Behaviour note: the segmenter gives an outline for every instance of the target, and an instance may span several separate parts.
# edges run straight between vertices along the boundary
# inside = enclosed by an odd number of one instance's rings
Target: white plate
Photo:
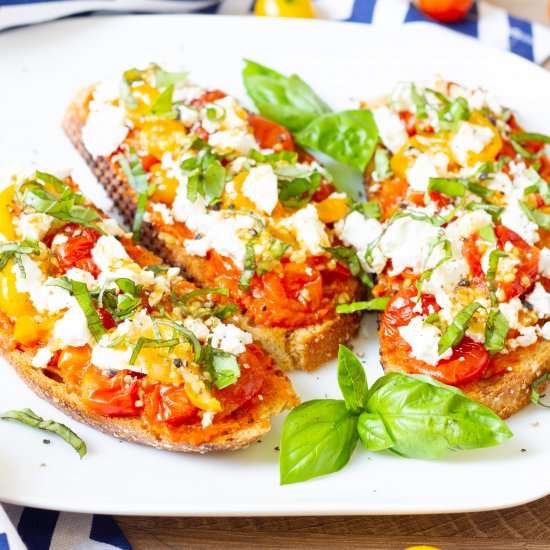
[[[388,92],[399,79],[424,79],[439,74],[470,86],[482,85],[498,93],[505,104],[521,110],[521,120],[530,130],[550,133],[550,76],[530,63],[433,26],[418,24],[383,31],[361,25],[289,20],[185,16],[180,15],[75,19],[0,35],[0,166],[36,158],[51,164],[74,165],[91,198],[102,203],[102,193],[58,126],[65,107],[80,87],[151,59],[180,61],[194,71],[194,79],[245,97],[240,77],[243,56],[252,58],[287,73],[297,72],[335,107],[355,106],[354,99],[374,97]],[[405,460],[389,453],[373,454],[358,448],[350,464],[339,473],[302,484],[278,487],[277,447],[283,418],[277,418],[268,437],[248,450],[227,454],[200,456],[178,455],[120,442],[69,419],[31,393],[5,364],[0,365],[0,409],[30,407],[43,417],[59,419],[74,427],[87,443],[90,452],[81,462],[69,446],[52,436],[50,445],[43,445],[41,432],[6,422],[0,422],[0,501],[80,512],[163,515],[242,515],[375,514],[452,512],[501,508],[530,501],[550,493],[550,477],[536,474],[546,470],[550,453],[550,418],[546,411],[529,407],[508,422],[516,436],[498,448],[454,454],[440,461]],[[338,396],[333,363],[312,374],[294,373],[291,378],[303,399]],[[370,383],[380,374],[374,318],[366,319],[367,338],[356,341],[356,349],[364,351]]]

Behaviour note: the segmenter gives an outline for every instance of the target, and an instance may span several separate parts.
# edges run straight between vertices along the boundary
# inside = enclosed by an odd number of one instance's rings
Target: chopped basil
[[[421,292],[423,284],[426,279],[430,278],[434,270],[450,259],[452,258],[451,242],[442,236],[436,236],[429,245],[427,256],[424,265],[424,271],[416,284],[418,291],[417,299],[420,299]],[[430,269],[426,269],[428,263],[433,252],[440,245],[442,245],[444,252],[444,256],[438,261],[434,267]]]
[[[550,136],[538,133],[528,133],[523,132],[519,133],[513,134],[512,139],[522,142],[536,142],[541,143],[550,144]]]
[[[73,280],[70,280],[71,288],[72,293],[85,316],[87,321],[88,327],[96,342],[99,342],[102,336],[107,332],[100,317],[98,312],[95,307],[91,296],[88,290],[86,283]]]
[[[392,171],[390,165],[390,157],[389,153],[386,149],[378,148],[375,153],[374,158],[374,172],[376,176],[376,181],[382,181],[388,178],[392,175]]]
[[[154,102],[151,107],[151,114],[162,117],[169,118],[177,118],[177,113],[173,109],[173,103],[172,99],[174,90],[174,85],[170,85],[158,96]]]
[[[212,348],[210,341],[204,348],[204,369],[211,374],[214,385],[220,390],[237,382],[241,374],[239,362],[236,356],[218,349]]]
[[[0,419],[13,420],[49,432],[54,433],[59,436],[76,450],[81,459],[86,455],[87,451],[86,445],[82,439],[74,432],[69,428],[63,424],[50,420],[45,420],[37,415],[30,408],[26,408],[22,410],[11,410],[0,413]]]
[[[438,354],[442,355],[447,349],[456,347],[463,339],[473,316],[478,309],[483,306],[477,302],[473,302],[461,310],[455,317],[452,322],[447,328],[441,337],[438,343]]]
[[[175,333],[181,336],[192,345],[194,352],[195,361],[199,361],[201,356],[201,346],[199,342],[194,333],[175,322],[168,319],[155,319],[156,324],[167,326],[173,329]]]
[[[533,182],[534,186],[534,190],[530,192],[538,192],[541,196],[543,200],[546,205],[550,205],[550,187],[547,181],[541,177],[537,171],[531,166],[527,175],[528,179]],[[528,194],[526,189],[524,194]]]
[[[509,325],[503,313],[498,309],[492,309],[489,314],[486,324],[484,348],[492,355],[502,350],[505,346],[506,337],[509,330]]]
[[[224,288],[210,288],[202,288],[191,291],[183,295],[179,298],[179,302],[188,303],[190,299],[200,296],[208,295],[213,294],[226,296],[230,295],[228,289]]]
[[[125,278],[119,278],[115,279],[110,279],[106,280],[99,292],[97,300],[99,308],[105,308],[115,321],[121,321],[134,315],[142,306],[141,293],[144,285],[136,285],[132,280]],[[122,293],[118,293],[115,289],[108,289],[114,283]]]
[[[271,256],[277,261],[281,259],[290,245],[283,241],[277,239],[273,237],[269,250]]]
[[[472,182],[467,182],[468,190],[477,195],[484,198],[488,198],[494,194],[494,190],[488,188],[476,183]]]
[[[318,172],[314,172],[309,178],[301,177],[287,181],[279,178],[279,199],[285,207],[294,208],[301,208],[310,202],[313,195],[320,185],[323,176]]]
[[[336,306],[336,313],[341,314],[347,314],[365,310],[370,311],[384,311],[387,305],[392,298],[388,296],[374,298],[368,301],[364,301],[347,304],[341,304]]]
[[[362,214],[366,218],[372,218],[377,219],[381,217],[382,213],[381,208],[379,203],[371,201],[367,202],[352,204],[352,210],[356,210]]]
[[[38,242],[26,239],[19,242],[12,242],[0,243],[0,272],[4,270],[4,269],[11,259],[18,265],[22,278],[26,278],[25,270],[21,258],[22,255],[29,255],[27,254],[39,255],[40,253]]]
[[[419,93],[415,84],[411,82],[411,97],[416,109],[416,119],[426,119],[428,116],[426,108],[427,104],[427,100],[426,100],[425,96]]]
[[[526,141],[521,137],[527,134],[518,133],[520,134],[512,134],[510,137],[510,142],[515,152],[524,158],[531,160],[536,160],[540,158],[544,153],[544,148],[535,153],[529,152],[526,148],[522,146],[519,142]]]
[[[130,146],[129,157],[129,162],[123,154],[118,155],[117,159],[123,170],[129,183],[135,190],[138,196],[137,206],[133,223],[133,239],[139,242],[141,228],[146,208],[147,200],[154,190],[154,187],[150,186],[148,182],[148,175],[143,166],[134,148]]]
[[[550,380],[550,373],[546,373],[540,377],[532,383],[531,390],[531,402],[536,405],[539,405],[546,408],[550,408],[550,405],[545,404],[540,401],[541,396],[537,390],[541,384]]]
[[[432,94],[445,106],[450,105],[450,100],[446,98],[443,94],[436,90],[430,88],[426,88],[425,91]]]
[[[163,88],[175,85],[185,80],[189,74],[189,71],[179,72],[168,72],[158,68],[155,73],[155,84],[157,88]]]
[[[264,154],[256,150],[252,150],[249,155],[249,158],[259,163],[267,163],[274,164],[280,161],[285,161],[291,164],[296,164],[298,161],[298,153],[292,151],[288,151],[284,150],[277,153]]]
[[[465,205],[465,209],[470,211],[479,210],[483,210],[490,214],[495,221],[499,220],[501,215],[505,208],[490,204],[486,204],[475,202],[471,202]]]
[[[177,305],[183,308],[184,311],[195,318],[210,317],[216,317],[222,320],[231,316],[238,308],[237,304],[218,305],[213,302],[200,300],[189,302],[194,298],[205,296],[212,294],[228,296],[229,292],[226,288],[203,288],[189,292],[178,298],[173,293],[172,301]]]
[[[453,197],[464,197],[466,190],[467,180],[459,179],[435,178],[430,178],[426,194],[429,203],[429,192],[434,191]]]
[[[470,112],[466,98],[459,97],[451,103],[445,106],[438,112],[439,128],[444,131],[451,131],[455,130],[460,122],[468,120]]]
[[[543,212],[529,205],[523,201],[518,200],[519,205],[523,211],[524,211],[528,218],[540,227],[547,230],[550,230],[550,215]]]
[[[491,242],[496,242],[497,240],[496,235],[495,233],[492,225],[488,224],[480,229],[479,231],[479,235],[484,241]]]
[[[139,337],[135,346],[128,364],[134,365],[140,353],[143,348],[171,348],[179,344],[180,342],[178,338],[163,340],[152,339],[143,337]]]
[[[124,103],[129,110],[136,110],[138,107],[138,103],[131,91],[130,83],[124,78],[119,82],[119,92],[122,99]]]
[[[250,283],[255,273],[257,267],[254,246],[253,242],[249,241],[245,247],[245,257],[244,268],[240,276],[238,284],[238,288],[243,291],[248,292],[250,289]]]
[[[337,260],[344,264],[349,270],[352,275],[359,278],[364,284],[372,288],[373,284],[370,278],[363,270],[358,256],[355,250],[341,246],[335,246],[333,247],[325,247],[324,250],[328,252]]]
[[[488,285],[489,292],[491,300],[492,307],[496,307],[498,303],[496,295],[495,280],[498,267],[498,263],[501,258],[509,256],[500,250],[497,249],[492,251],[489,255],[489,265],[486,276]]]

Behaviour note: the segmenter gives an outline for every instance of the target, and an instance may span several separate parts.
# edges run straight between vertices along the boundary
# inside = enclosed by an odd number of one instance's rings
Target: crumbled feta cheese
[[[550,278],[550,248],[545,247],[540,250],[538,271],[543,277]]]
[[[204,411],[202,417],[201,424],[203,428],[205,428],[212,424],[214,416],[215,416],[216,412],[212,411]]]
[[[108,156],[117,150],[126,137],[129,129],[126,125],[126,112],[124,108],[105,102],[99,102],[94,100],[90,104],[90,109],[88,117],[82,131],[82,138],[84,146],[93,157],[104,156]]]
[[[384,144],[392,153],[396,153],[408,140],[408,135],[404,124],[398,115],[389,110],[388,106],[382,106],[371,111],[373,115],[377,126],[380,138]]]
[[[450,358],[452,354],[451,347],[440,356],[438,352],[438,343],[441,336],[441,332],[439,328],[432,324],[424,324],[424,320],[422,316],[417,316],[412,319],[408,325],[403,326],[398,329],[401,336],[411,347],[411,356],[428,364],[434,366],[438,364],[440,360]]]
[[[23,213],[19,218],[17,225],[18,230],[20,233],[22,238],[36,241],[40,241],[46,234],[49,230],[54,219],[52,216],[37,212],[30,213]]]
[[[118,81],[113,79],[110,79],[99,82],[94,89],[93,94],[93,99],[101,103],[112,102],[119,99],[120,93],[120,89]]]
[[[60,343],[62,347],[80,347],[92,342],[92,336],[89,330],[86,317],[79,305],[72,305],[67,311],[62,318],[57,321],[54,325],[54,336]]]
[[[542,337],[546,340],[550,340],[550,321],[545,323],[544,324],[540,329],[540,333]]]
[[[97,288],[97,282],[93,275],[87,271],[77,268],[71,268],[64,274],[68,279],[73,281],[82,282],[86,284],[88,289],[91,290]]]
[[[446,238],[450,241],[452,250],[454,256],[460,256],[464,239],[470,237],[484,227],[488,225],[492,224],[492,218],[488,213],[482,210],[477,210],[470,212],[466,212],[454,221],[449,224],[445,230]]]
[[[440,174],[433,160],[429,154],[425,153],[421,153],[416,159],[414,163],[410,168],[406,170],[406,175],[408,183],[413,190],[421,192],[426,191],[429,184],[430,178],[437,178]]]
[[[204,89],[196,85],[190,85],[184,82],[182,82],[175,87],[172,99],[174,103],[184,102],[185,103],[189,103],[195,100],[200,98],[204,95],[205,91]]]
[[[313,254],[323,254],[323,247],[331,246],[326,232],[324,224],[319,220],[317,210],[312,204],[308,205],[282,221],[281,225],[294,232],[298,243]]]
[[[525,240],[528,244],[532,245],[539,241],[538,227],[536,223],[532,222],[521,207],[520,208],[519,200],[516,200],[516,192],[514,192],[513,197],[501,215],[501,223],[516,233]]]
[[[477,89],[468,93],[466,98],[470,109],[473,110],[480,110],[487,108],[494,113],[498,115],[502,113],[502,107],[499,102],[497,97],[491,93],[481,89]]]
[[[545,288],[541,285],[540,281],[535,284],[534,290],[525,298],[533,307],[533,309],[541,319],[546,317],[550,315],[550,293],[546,292]]]
[[[521,327],[519,331],[521,335],[509,341],[508,344],[511,349],[514,349],[518,347],[525,347],[529,346],[533,344],[537,341],[537,326],[531,326],[527,327]]]
[[[245,346],[253,342],[252,337],[249,333],[241,330],[235,326],[220,323],[212,329],[212,346],[231,354],[238,355],[245,352]]]
[[[242,188],[243,195],[248,198],[262,211],[268,214],[272,213],[278,201],[278,184],[277,177],[270,165],[265,164],[252,168],[243,183]]]
[[[162,222],[167,225],[174,225],[174,220],[170,211],[166,204],[162,203],[151,203],[150,206],[151,210],[157,213],[161,216]]]
[[[394,276],[399,274],[408,267],[418,272],[422,270],[427,256],[429,245],[437,236],[439,232],[439,228],[434,226],[428,222],[420,221],[414,219],[410,217],[402,217],[393,222],[388,228],[382,237],[379,245],[382,252],[386,257],[392,260],[392,269],[389,276]]]
[[[178,106],[179,114],[179,119],[187,128],[191,127],[198,122],[200,118],[200,114],[198,109],[183,104]]]
[[[454,307],[454,297],[459,281],[467,277],[469,273],[469,267],[466,261],[462,258],[454,258],[442,263],[438,268],[434,269],[430,277],[424,281],[422,288],[422,293],[430,294],[434,296],[438,305],[443,308],[450,309]]]
[[[202,125],[207,132],[212,133],[221,130],[243,130],[247,128],[247,116],[246,112],[232,96],[225,96],[208,105],[201,111]],[[208,118],[208,108],[216,110],[215,116],[212,120]]]
[[[187,329],[194,333],[198,340],[199,340],[203,343],[207,341],[210,335],[210,330],[206,324],[202,320],[191,317],[186,317],[183,321],[183,326]]]
[[[33,367],[42,369],[46,368],[53,357],[53,353],[49,347],[44,347],[39,349],[38,349],[36,353],[33,358],[31,363]]]
[[[97,221],[97,226],[109,235],[113,236],[118,237],[126,235],[126,231],[124,231],[120,225],[114,220],[110,218],[106,218],[98,222]]]
[[[258,149],[259,145],[253,135],[246,130],[234,129],[236,130],[225,130],[216,132],[210,135],[209,140],[209,145],[211,145],[218,154],[225,155],[230,153],[245,156],[249,154],[252,149]]]
[[[143,369],[129,364],[133,349],[130,347],[122,349],[103,347],[99,345],[92,346],[91,363],[98,368],[104,370],[110,370],[110,369],[118,371],[125,370],[129,370],[137,372],[147,372]]]
[[[412,83],[403,81],[397,84],[391,94],[390,101],[392,108],[399,112],[408,111],[414,113],[416,112],[416,106],[412,96]]]
[[[518,315],[522,308],[522,303],[518,297],[512,299],[508,302],[504,302],[499,304],[499,309],[506,319],[510,328],[519,330],[521,326],[518,319]]]
[[[469,164],[469,156],[470,152],[479,153],[489,144],[493,137],[493,132],[490,128],[465,122],[463,122],[460,126],[458,131],[451,141],[450,145],[453,155],[459,164],[465,166]]]

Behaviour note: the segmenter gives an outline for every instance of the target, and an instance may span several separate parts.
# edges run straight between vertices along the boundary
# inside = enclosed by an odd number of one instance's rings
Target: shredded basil
[[[527,133],[521,132],[523,133],[517,133],[512,136],[512,138],[518,141],[523,142],[537,142],[541,143],[550,144],[550,136],[538,133]]]
[[[492,306],[496,308],[498,301],[495,294],[496,290],[495,285],[495,280],[498,267],[498,263],[501,258],[509,256],[500,250],[497,249],[492,251],[489,255],[489,265],[486,277],[487,279],[491,301]]]
[[[504,210],[504,208],[490,204],[486,204],[475,202],[471,202],[465,205],[465,209],[470,211],[479,210],[483,210],[490,214],[494,221],[498,221]]]
[[[536,160],[540,158],[544,153],[544,148],[535,153],[529,152],[526,148],[521,145],[520,142],[525,141],[522,137],[530,134],[517,133],[519,134],[512,134],[510,137],[510,142],[515,152],[524,158],[531,160]]]
[[[509,325],[503,313],[498,309],[492,309],[489,314],[486,324],[484,348],[492,355],[502,350],[505,346],[506,337],[509,330]]]
[[[366,218],[370,218],[379,219],[382,215],[380,204],[376,202],[371,201],[367,202],[352,204],[351,208],[361,213]]]
[[[98,312],[95,307],[91,296],[88,290],[86,283],[73,280],[70,281],[72,293],[85,316],[87,321],[88,327],[96,342],[99,342],[102,336],[107,332],[103,324]]]
[[[177,118],[177,113],[173,109],[173,103],[172,99],[174,90],[174,85],[172,84],[167,87],[155,100],[151,107],[151,114],[161,117],[168,118]]]
[[[496,235],[495,233],[492,225],[488,224],[480,229],[479,231],[479,235],[484,241],[491,242],[496,242],[497,240]]]
[[[167,340],[160,340],[147,338],[143,337],[139,337],[132,353],[129,363],[130,365],[134,365],[140,353],[143,348],[171,348],[179,344],[180,342],[178,338],[175,338]]]
[[[294,208],[301,208],[310,202],[313,195],[320,185],[322,180],[322,175],[318,172],[313,172],[307,177],[299,177],[293,180],[289,180],[278,178],[279,190],[279,199],[285,207]]]
[[[69,428],[63,424],[50,420],[45,420],[37,415],[30,408],[26,408],[22,410],[11,410],[0,413],[0,419],[13,420],[49,432],[54,433],[59,436],[76,450],[81,459],[86,455],[87,451],[86,445],[82,439],[74,432]]]
[[[384,311],[387,305],[392,298],[388,296],[383,296],[385,297],[374,298],[368,301],[364,301],[356,302],[348,304],[341,304],[336,306],[336,313],[341,314],[347,314],[365,310],[370,311]]]
[[[523,201],[518,200],[519,205],[523,211],[524,211],[528,218],[540,227],[547,230],[550,230],[550,215],[543,212],[529,205]]]
[[[468,120],[470,113],[469,107],[466,99],[462,97],[459,97],[451,103],[446,105],[438,112],[439,128],[444,131],[451,131],[455,130],[460,122]]]
[[[195,140],[193,147],[200,149],[197,155],[193,156],[182,161],[180,167],[183,174],[188,177],[187,196],[188,200],[194,202],[199,194],[204,198],[207,204],[211,204],[217,201],[221,198],[225,185],[226,171],[220,161],[221,157],[215,153],[209,145],[201,140]]]
[[[376,181],[382,181],[388,178],[392,175],[392,172],[390,164],[390,156],[388,151],[382,148],[378,148],[375,153],[374,158],[374,172],[376,177]]]
[[[532,383],[531,390],[531,402],[536,405],[539,405],[546,408],[550,408],[550,405],[547,405],[541,402],[540,399],[542,397],[537,390],[540,385],[545,382],[550,380],[550,373],[546,373],[540,377]]]
[[[452,197],[464,197],[467,185],[467,180],[459,179],[435,178],[430,178],[426,194],[427,200],[429,203],[429,192],[434,191],[439,192]]]
[[[256,257],[254,248],[254,244],[252,241],[248,241],[245,247],[245,257],[244,268],[240,276],[238,284],[239,289],[246,292],[250,291],[250,283],[255,273],[257,266],[256,261]]]
[[[39,255],[40,253],[38,242],[26,239],[19,242],[8,242],[0,244],[0,272],[4,270],[4,269],[11,259],[17,264],[22,278],[26,278],[26,274],[21,257],[23,255],[33,254],[34,255]]]
[[[344,264],[349,270],[352,276],[358,277],[364,284],[372,288],[373,284],[370,278],[363,270],[358,256],[355,250],[341,246],[336,246],[334,247],[324,247],[324,250],[328,252],[337,260]]]
[[[451,242],[442,236],[436,236],[429,245],[427,256],[424,265],[424,271],[416,284],[418,291],[417,299],[420,299],[422,287],[425,280],[431,277],[434,271],[444,263],[452,258]],[[443,245],[444,256],[438,261],[434,267],[430,269],[426,269],[428,263],[433,252],[439,245]]]
[[[194,333],[175,322],[168,319],[155,319],[155,322],[161,325],[167,326],[173,329],[176,333],[180,335],[192,345],[194,352],[195,361],[199,362],[201,355],[201,346],[199,342]]]
[[[538,192],[541,196],[543,200],[546,205],[550,205],[550,187],[547,181],[542,178],[536,170],[531,166],[526,176],[533,182],[534,186],[534,190],[530,192]],[[526,189],[524,194],[528,194]]]
[[[464,337],[472,318],[477,310],[482,306],[477,302],[473,302],[461,310],[455,317],[452,322],[447,328],[441,337],[438,343],[438,354],[441,355],[450,348],[454,348],[461,342]]]
[[[241,374],[240,367],[237,357],[234,355],[212,347],[210,342],[204,347],[204,369],[211,374],[214,385],[220,390],[235,383],[239,378]]]

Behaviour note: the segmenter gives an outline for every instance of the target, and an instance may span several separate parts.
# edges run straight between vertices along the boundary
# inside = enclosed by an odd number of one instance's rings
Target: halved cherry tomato
[[[91,347],[88,345],[80,347],[68,347],[60,353],[57,363],[62,375],[64,382],[73,391],[81,386],[83,375],[90,362],[91,356]]]
[[[445,22],[451,22],[458,21],[466,15],[472,6],[473,0],[417,0],[419,9],[428,16],[438,21]]]
[[[290,132],[284,127],[266,118],[257,115],[249,114],[248,121],[251,127],[255,137],[262,149],[273,149],[276,151],[286,150],[287,151],[295,151],[294,141]]]
[[[66,242],[55,246],[54,251],[60,267],[64,273],[72,268],[78,268],[88,272],[97,277],[99,270],[92,258],[91,252],[101,235],[97,230],[89,228],[84,228],[77,224],[73,223],[69,223],[56,233],[56,235],[65,235],[68,239]]]
[[[416,304],[412,300],[417,294],[416,286],[412,286],[397,293],[388,304],[383,314],[380,331],[381,351],[390,363],[398,365],[408,373],[427,374],[444,383],[452,385],[461,385],[481,377],[489,362],[489,353],[484,349],[482,344],[478,343],[466,336],[454,350],[451,357],[433,366],[410,356],[411,347],[401,336],[398,329],[407,324],[420,313],[412,310]],[[440,309],[432,295],[422,295],[421,307],[423,315],[427,315],[431,310],[430,305],[436,312]]]
[[[399,207],[401,203],[405,200],[409,187],[408,183],[403,179],[393,177],[387,180],[381,185],[379,190],[373,193],[367,190],[369,199],[379,203],[382,211],[382,220],[389,218]]]
[[[183,385],[179,386],[160,384],[155,384],[152,391],[146,393],[144,400],[144,413],[149,422],[153,424],[159,422],[175,426],[191,423],[197,419],[197,414],[198,410],[191,402]]]
[[[89,409],[106,416],[114,417],[139,415],[143,407],[139,397],[139,391],[141,384],[140,379],[134,379],[135,373],[129,373],[125,371],[119,371],[112,375],[91,365],[84,373],[81,389],[83,402]],[[125,380],[128,375],[133,379],[129,383]]]

